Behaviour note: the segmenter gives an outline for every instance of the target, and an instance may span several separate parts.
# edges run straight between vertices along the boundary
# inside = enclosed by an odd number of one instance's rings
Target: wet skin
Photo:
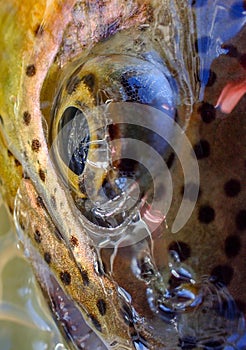
[[[246,219],[245,196],[245,100],[244,93],[245,71],[245,5],[243,1],[134,1],[119,5],[119,1],[81,1],[22,3],[13,0],[2,4],[0,27],[1,32],[0,103],[1,124],[0,173],[3,196],[11,212],[15,212],[18,234],[29,254],[37,279],[54,315],[59,316],[61,330],[69,341],[71,348],[82,348],[81,340],[86,328],[83,318],[93,330],[96,344],[114,349],[174,349],[224,347],[231,335],[236,335],[235,345],[245,334],[245,329],[238,329],[245,310],[245,239]],[[103,190],[109,201],[122,196],[128,189],[118,185],[130,178],[140,184],[140,198],[138,204],[140,215],[149,210],[153,192],[148,172],[136,162],[121,159],[123,152],[130,149],[122,143],[115,149],[109,148],[116,158],[106,158],[106,167],[91,167],[91,163],[100,161],[99,141],[133,136],[159,151],[161,158],[169,168],[173,183],[172,204],[164,220],[154,230],[149,220],[146,224],[150,234],[127,245],[119,244],[120,233],[113,247],[101,248],[90,230],[97,232],[101,243],[108,228],[121,232],[117,227],[126,220],[124,215],[112,216],[107,220],[96,212],[86,190],[101,200]],[[189,139],[198,161],[200,175],[199,188],[185,192],[188,201],[196,203],[190,218],[178,233],[172,233],[171,229],[184,193],[184,181],[181,164],[190,160],[190,154],[184,153],[180,164],[174,151],[154,134],[139,127],[115,125],[121,111],[121,103],[127,103],[127,110],[145,118],[156,110],[156,115],[168,114],[170,119],[180,125]],[[71,129],[74,133],[83,121],[82,148],[72,145],[77,152],[72,161],[66,155],[71,144]],[[82,120],[62,136],[60,148],[54,146],[56,138],[67,122],[73,121],[78,111]],[[103,113],[108,105],[113,123],[104,125]],[[64,298],[71,317],[68,322],[58,298]],[[165,186],[161,186],[160,173],[158,179],[160,197],[165,197]],[[126,214],[132,225],[135,208],[131,208]],[[147,159],[148,171],[152,171],[151,159]],[[198,200],[192,195],[199,191]],[[198,184],[189,183],[191,189]]]

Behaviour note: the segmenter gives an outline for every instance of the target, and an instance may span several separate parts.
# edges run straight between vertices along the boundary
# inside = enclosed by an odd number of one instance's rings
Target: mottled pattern
[[[64,336],[75,349],[91,349],[91,342],[84,343],[85,333],[90,333],[83,319],[95,333],[89,337],[98,348],[119,349],[221,349],[231,342],[236,349],[244,349],[245,331],[242,320],[245,312],[246,244],[245,171],[246,167],[245,68],[245,1],[208,0],[118,1],[58,1],[21,4],[16,0],[1,4],[0,27],[1,64],[0,69],[0,176],[4,199],[15,214],[19,236],[28,254],[41,288]],[[182,168],[172,149],[163,155],[172,177],[174,190],[171,207],[165,219],[151,236],[133,245],[108,249],[99,249],[93,239],[87,233],[91,227],[83,216],[86,207],[85,180],[89,182],[94,196],[103,187],[110,199],[117,197],[117,186],[110,188],[110,180],[117,179],[116,173],[133,175],[137,168],[134,162],[114,162],[114,170],[98,173],[86,163],[87,151],[81,174],[68,169],[57,151],[55,162],[51,156],[52,144],[59,130],[60,122],[67,108],[87,113],[113,100],[117,102],[144,103],[160,110],[167,110],[185,131],[192,145],[200,169],[200,185],[190,182],[185,193]],[[175,235],[171,229],[184,193],[188,201],[197,203],[187,224]],[[158,79],[151,70],[137,75],[140,69],[138,65],[134,66],[132,56],[159,69],[166,78],[166,100],[160,99],[155,86]],[[93,143],[102,137],[98,130],[102,117],[93,113],[88,122],[91,142],[88,154],[94,162],[101,160]],[[116,139],[124,129],[112,127],[106,136]],[[144,140],[145,135],[140,127],[135,134]],[[146,181],[141,175],[138,180],[146,190]],[[102,236],[106,226],[98,221]],[[167,189],[159,183],[160,196]],[[190,155],[184,153],[182,161],[189,160]],[[68,174],[67,183],[63,183],[64,173]],[[113,151],[121,154],[123,146]],[[169,87],[175,97],[169,98]],[[87,218],[95,223],[89,214]]]

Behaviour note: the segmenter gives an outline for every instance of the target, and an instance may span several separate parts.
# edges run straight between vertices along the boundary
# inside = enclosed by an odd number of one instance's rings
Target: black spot
[[[21,165],[22,164],[18,161],[19,160],[15,158],[15,161],[14,159],[15,164],[17,167]]]
[[[202,53],[206,53],[208,50],[211,42],[211,38],[207,36],[203,36],[203,37],[198,38],[195,43],[195,48],[197,52]]]
[[[0,114],[0,122],[3,126],[4,124],[4,122],[2,116]]]
[[[40,244],[42,240],[41,233],[40,234],[39,230],[35,230],[34,237],[35,241]]]
[[[229,51],[225,54],[228,56],[231,57],[237,57],[239,54],[237,49],[234,45],[230,44],[222,44],[221,48],[222,46],[222,49]]]
[[[230,197],[234,197],[238,195],[241,189],[241,185],[239,181],[235,179],[230,179],[229,181],[225,183],[224,187],[224,191],[227,196]]]
[[[209,224],[211,222],[215,219],[215,212],[213,208],[208,205],[204,205],[199,208],[198,219],[201,223]]]
[[[106,308],[107,310],[106,303],[104,300],[105,299],[100,299],[96,302],[98,303],[96,304],[99,311],[102,316],[104,316],[106,313]]]
[[[225,252],[228,258],[231,258],[237,256],[241,248],[241,244],[240,237],[236,235],[231,235],[227,237],[225,241]]]
[[[239,61],[241,65],[245,70],[246,68],[246,54],[242,54],[239,59]]]
[[[203,102],[201,106],[198,108],[198,112],[199,112],[203,121],[203,122],[207,123],[211,123],[214,119],[215,121],[216,113],[214,106],[206,102]]]
[[[49,252],[45,252],[44,255],[44,260],[48,263],[46,264],[50,264],[51,260],[51,256]]]
[[[39,196],[36,198],[36,202],[37,206],[45,208],[43,207],[45,207],[44,204],[43,200],[41,196]]]
[[[39,140],[37,139],[33,139],[32,142],[32,146],[31,144],[32,149],[34,152],[38,152],[41,146],[41,144]]]
[[[194,145],[194,151],[197,158],[198,159],[202,159],[208,157],[209,157],[210,153],[210,146],[208,142],[209,141],[204,140],[200,140],[200,142]]]
[[[9,150],[7,150],[8,157],[13,157],[13,155],[11,151]]]
[[[27,127],[30,123],[31,119],[31,114],[27,111],[26,110],[23,114],[23,120],[26,126],[27,124]]]
[[[70,285],[71,281],[71,276],[69,272],[65,271],[60,273],[60,278],[62,282],[66,285]]]
[[[88,315],[93,324],[94,327],[100,332],[102,332],[102,327],[100,323],[96,317],[90,314],[91,315]]]
[[[166,162],[166,164],[169,170],[171,168],[174,162],[175,158],[175,154],[172,152],[169,156]]]
[[[216,278],[216,282],[221,282],[225,285],[229,285],[233,277],[234,272],[232,267],[228,265],[219,265],[215,267],[214,267],[212,271],[211,272],[211,276]]]
[[[78,245],[79,243],[77,238],[75,236],[71,236],[70,241],[70,242],[72,246],[73,247],[79,246]]]
[[[32,65],[28,65],[26,69],[26,74],[28,77],[32,77],[33,76],[36,74],[36,70],[35,65],[31,64]]]
[[[246,229],[246,210],[240,210],[237,214],[235,220],[236,226],[238,230],[242,231]]]
[[[185,261],[187,259],[191,256],[191,250],[190,246],[186,243],[181,241],[174,241],[172,242],[171,242],[168,249],[169,249],[170,252],[171,250],[176,251],[179,255],[179,257],[181,261]]]
[[[90,74],[83,76],[82,79],[83,83],[87,86],[90,91],[93,91],[95,83],[95,77],[91,72]]]
[[[89,282],[89,277],[87,271],[83,269],[80,269],[80,271],[82,278],[84,286],[88,286],[90,281]]]
[[[41,169],[39,169],[39,176],[42,181],[45,182],[46,177],[45,172]]]
[[[74,92],[75,92],[77,88],[81,81],[81,80],[78,76],[74,75],[76,76],[72,76],[68,82],[66,86],[67,93],[70,95]]]

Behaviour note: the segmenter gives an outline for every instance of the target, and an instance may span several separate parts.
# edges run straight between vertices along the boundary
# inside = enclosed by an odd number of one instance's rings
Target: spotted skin
[[[245,157],[246,153],[245,134],[245,96],[241,100],[228,116],[214,107],[227,81],[236,81],[245,78],[245,30],[231,39],[223,38],[224,52],[216,58],[209,50],[212,46],[210,38],[198,27],[196,35],[191,34],[186,41],[183,33],[191,31],[191,25],[195,26],[195,17],[200,9],[211,8],[211,1],[185,1],[167,0],[160,2],[134,1],[128,6],[119,7],[119,1],[96,1],[86,2],[66,1],[38,2],[30,1],[23,6],[15,0],[2,5],[0,24],[0,33],[8,33],[0,43],[1,51],[5,55],[0,68],[0,110],[2,123],[0,136],[0,174],[4,197],[11,211],[17,209],[21,239],[31,253],[30,258],[40,285],[54,312],[57,295],[47,292],[48,277],[41,272],[40,265],[48,266],[51,280],[60,285],[60,295],[69,296],[89,325],[108,348],[138,349],[140,345],[149,349],[179,348],[184,349],[198,346],[194,339],[170,337],[164,331],[169,327],[153,313],[146,300],[147,283],[145,278],[136,278],[132,271],[131,263],[140,246],[120,249],[115,257],[113,273],[109,274],[111,250],[101,251],[102,261],[78,218],[79,214],[50,157],[46,135],[43,128],[45,116],[47,127],[51,127],[50,104],[57,92],[56,85],[58,80],[63,78],[63,70],[68,61],[76,60],[78,53],[83,59],[91,49],[96,54],[109,42],[108,53],[133,50],[146,46],[144,33],[123,49],[122,42],[129,41],[129,32],[136,32],[136,26],[142,34],[149,26],[165,49],[161,53],[166,59],[168,68],[177,79],[180,89],[181,101],[187,101],[178,107],[179,123],[185,128],[198,159],[201,177],[199,195],[194,212],[185,227],[175,237],[169,230],[177,212],[183,191],[182,170],[174,157],[170,158],[169,165],[174,183],[173,203],[166,220],[155,233],[152,244],[153,260],[169,286],[176,282],[172,277],[168,268],[169,252],[176,251],[180,256],[181,262],[190,267],[199,283],[204,275],[211,275],[226,285],[241,310],[245,311],[245,245]],[[88,105],[94,104],[95,73],[69,82],[63,103],[69,103],[76,97],[77,103],[81,103],[79,96],[82,91]],[[175,27],[176,20],[181,22],[180,38],[182,44],[179,48],[194,55],[194,61],[186,54],[173,61],[176,52],[166,25],[171,23],[170,29]],[[231,18],[239,17],[245,6],[244,2],[227,1],[227,6]],[[125,289],[132,296],[132,305],[125,304],[117,286]],[[119,43],[109,40],[115,32],[127,33]],[[81,13],[88,20],[89,26],[81,26]],[[133,312],[144,318],[145,322],[133,320]],[[152,272],[143,260],[145,276]],[[186,81],[182,75],[184,67],[190,72]],[[163,21],[159,26],[152,26],[162,14]],[[144,246],[143,251],[148,252],[149,245]],[[79,345],[75,340],[73,346],[79,349]],[[40,100],[47,103],[40,106]],[[173,16],[171,10],[179,14]]]

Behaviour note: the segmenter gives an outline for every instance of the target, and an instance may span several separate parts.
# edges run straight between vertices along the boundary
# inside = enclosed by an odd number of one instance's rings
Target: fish
[[[51,312],[70,349],[245,349],[246,338],[245,321],[245,247],[246,213],[245,202],[246,130],[245,107],[245,36],[246,6],[244,1],[226,0],[153,0],[120,2],[116,0],[27,1],[10,0],[1,3],[0,34],[0,176],[1,192],[15,223],[17,234]]]

